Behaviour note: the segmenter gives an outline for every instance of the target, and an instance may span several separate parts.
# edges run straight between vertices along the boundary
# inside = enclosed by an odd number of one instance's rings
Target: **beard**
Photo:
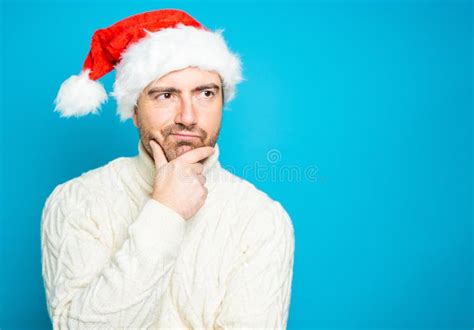
[[[140,138],[145,149],[153,160],[153,152],[149,142],[153,140],[159,144],[163,150],[168,161],[169,162],[175,159],[186,152],[196,148],[207,146],[214,147],[218,138],[220,130],[220,124],[215,131],[210,134],[196,125],[187,126],[183,124],[171,124],[160,130],[161,137],[147,129],[138,117],[138,127]],[[176,133],[186,133],[200,136],[199,137],[190,141],[176,140],[171,135]]]

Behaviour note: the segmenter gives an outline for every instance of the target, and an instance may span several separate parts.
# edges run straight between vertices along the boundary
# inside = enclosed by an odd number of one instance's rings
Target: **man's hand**
[[[203,205],[207,197],[208,191],[204,185],[206,177],[202,174],[203,166],[199,161],[208,157],[214,153],[214,148],[210,147],[202,147],[194,149],[183,154],[170,162],[168,162],[160,145],[151,139],[150,144],[155,162],[156,174],[152,198],[172,209],[178,213],[186,220],[192,217]]]

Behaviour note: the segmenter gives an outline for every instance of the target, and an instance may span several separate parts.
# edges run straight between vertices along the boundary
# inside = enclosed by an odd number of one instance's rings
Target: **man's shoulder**
[[[257,187],[249,181],[235,174],[228,170],[221,167],[218,172],[214,170],[212,179],[216,184],[217,191],[230,199],[239,203],[240,204],[245,203],[258,205],[263,203],[265,205],[273,203],[274,201],[267,193]]]
[[[117,188],[119,176],[130,172],[133,168],[133,157],[118,157],[101,166],[89,170],[76,177],[70,179],[57,185],[49,195],[46,201],[46,204],[56,201],[67,202],[67,201],[78,202],[83,202],[90,199],[96,199],[102,196],[110,195]]]
[[[282,224],[293,230],[291,219],[283,205],[278,201],[249,181],[241,177],[236,175],[225,169],[221,168],[220,173],[215,174],[219,176],[216,194],[221,198],[225,195],[225,205],[231,212],[235,212],[242,217],[249,219],[266,219],[272,222],[276,219],[281,220]]]

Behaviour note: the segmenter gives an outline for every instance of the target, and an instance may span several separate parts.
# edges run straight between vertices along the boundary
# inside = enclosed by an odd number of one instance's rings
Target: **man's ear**
[[[224,108],[225,103],[224,86],[223,79],[219,76],[221,84],[221,91],[222,105]]]
[[[137,110],[137,106],[135,106],[134,109],[133,120],[134,126],[138,128]]]

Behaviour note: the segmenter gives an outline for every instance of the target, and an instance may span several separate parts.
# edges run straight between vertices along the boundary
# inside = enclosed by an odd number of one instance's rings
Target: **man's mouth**
[[[175,137],[177,139],[182,140],[186,140],[201,139],[201,136],[199,135],[187,132],[177,132],[175,133],[171,133],[170,135]]]

